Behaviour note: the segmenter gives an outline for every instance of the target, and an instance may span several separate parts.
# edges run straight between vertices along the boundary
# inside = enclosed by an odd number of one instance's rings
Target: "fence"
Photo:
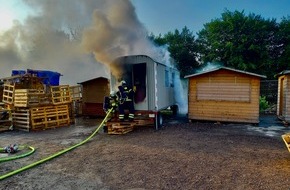
[[[261,80],[260,90],[260,94],[261,96],[265,96],[267,101],[271,104],[277,104],[278,87],[278,80]]]

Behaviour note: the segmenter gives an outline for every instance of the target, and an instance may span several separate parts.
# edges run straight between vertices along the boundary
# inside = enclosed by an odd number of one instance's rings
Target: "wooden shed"
[[[267,78],[262,75],[255,74],[226,67],[219,67],[214,69],[205,71],[190,75],[184,76],[189,79],[188,100],[188,118],[191,120],[205,120],[212,121],[231,122],[254,123],[259,123],[259,108],[260,86],[260,78]]]
[[[287,122],[288,124],[290,121],[290,80],[290,70],[286,70],[284,71],[283,71],[277,75],[278,77],[278,89],[277,108],[277,116],[282,120]]]
[[[85,116],[105,116],[105,113],[103,109],[103,104],[104,98],[105,96],[109,96],[110,92],[109,80],[106,78],[102,77],[98,77],[98,78],[93,79],[79,83],[82,87],[82,115]]]

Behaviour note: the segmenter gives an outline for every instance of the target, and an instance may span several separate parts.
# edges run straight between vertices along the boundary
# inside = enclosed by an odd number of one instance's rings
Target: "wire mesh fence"
[[[260,96],[262,97],[260,100],[260,113],[269,114],[276,114],[277,110],[277,106],[278,90],[278,80],[263,80],[261,81],[260,90]],[[264,100],[266,100],[266,107]],[[263,109],[264,108],[266,109]]]
[[[269,103],[270,104],[277,104],[278,87],[278,80],[263,80],[261,81],[260,90],[260,96],[264,96]]]

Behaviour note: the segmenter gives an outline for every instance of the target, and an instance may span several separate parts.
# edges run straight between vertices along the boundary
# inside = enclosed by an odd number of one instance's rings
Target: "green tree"
[[[168,45],[168,50],[170,53],[172,58],[174,59],[181,74],[181,76],[184,76],[193,72],[199,64],[197,60],[198,56],[197,51],[197,47],[194,35],[193,34],[187,27],[184,27],[181,32],[177,29],[173,32],[169,32],[167,33],[163,36],[159,35],[160,36],[155,36],[152,34],[148,37],[151,39],[158,45]]]
[[[278,31],[278,25],[275,19],[263,19],[260,15],[250,14],[247,17],[242,10],[242,12],[237,11],[231,12],[226,9],[221,18],[212,20],[211,22],[205,24],[203,29],[199,32],[197,41],[201,58],[203,62],[221,62],[226,66],[242,70],[264,74],[270,77],[274,77],[272,70],[276,68],[274,62],[276,48],[278,43],[275,35]]]
[[[165,44],[167,43],[165,38],[160,34],[157,36],[156,36],[152,33],[148,36],[149,40],[153,41],[156,45],[161,46],[167,45]]]
[[[279,58],[277,68],[278,68],[278,72],[289,69],[290,67],[290,17],[283,17],[282,20],[279,25],[279,29],[278,36],[280,44],[277,52]]]

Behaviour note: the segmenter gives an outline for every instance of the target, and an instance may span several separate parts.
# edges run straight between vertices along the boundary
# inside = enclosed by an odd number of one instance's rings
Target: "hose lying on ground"
[[[109,109],[106,116],[103,120],[102,122],[94,132],[87,138],[81,142],[68,148],[54,154],[48,157],[33,163],[28,165],[21,168],[8,173],[0,176],[0,180],[2,180],[9,177],[14,175],[31,168],[37,165],[39,165],[45,162],[63,154],[84,144],[92,138],[100,129],[103,125],[104,123],[107,119],[113,109],[112,107],[111,109]]]
[[[26,153],[24,153],[20,155],[6,157],[0,158],[0,163],[3,162],[17,159],[25,157],[31,155],[34,151],[35,153],[35,149],[31,146],[20,146],[19,148],[23,150],[23,149],[28,148],[30,149],[30,151]],[[0,151],[4,151],[4,148],[0,148]]]

